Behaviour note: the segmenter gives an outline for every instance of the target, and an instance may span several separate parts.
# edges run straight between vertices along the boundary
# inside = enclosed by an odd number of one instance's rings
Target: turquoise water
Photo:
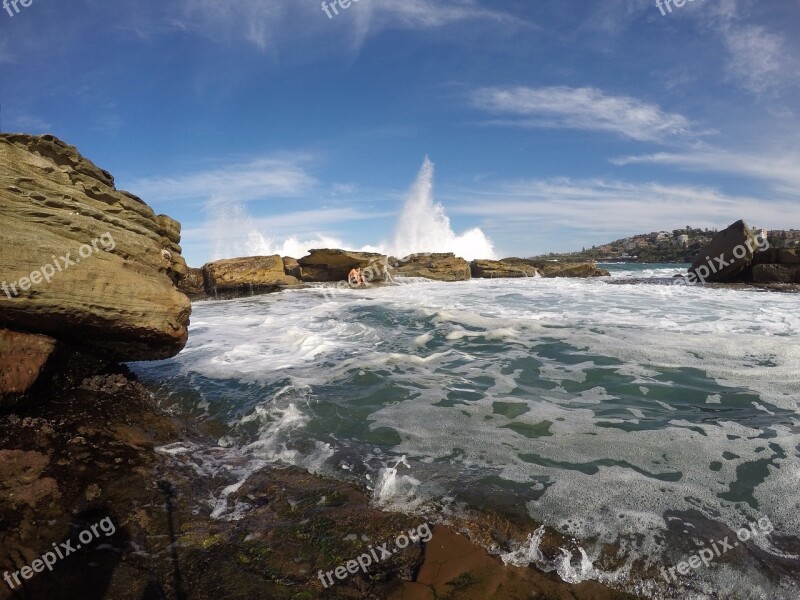
[[[328,299],[316,288],[256,298],[195,305],[189,345],[176,359],[135,367],[145,382],[157,388],[165,406],[195,419],[218,443],[212,448],[167,448],[173,454],[192,457],[199,467],[226,470],[234,484],[271,461],[289,463],[329,476],[352,480],[372,491],[377,506],[442,516],[470,509],[494,510],[530,524],[532,534],[539,524],[575,537],[590,563],[546,560],[532,548],[504,548],[506,561],[557,570],[565,580],[597,579],[628,586],[656,598],[796,598],[800,525],[797,490],[800,479],[798,384],[800,318],[796,295],[670,285],[610,285],[606,280],[484,280],[447,284],[411,280],[394,287],[338,292]],[[767,517],[776,532],[757,536],[736,553],[680,579],[671,592],[661,581],[642,577],[642,566],[674,566],[697,546]],[[676,265],[605,265],[615,277],[670,277],[685,267]],[[236,519],[248,506],[228,502],[226,489],[216,490],[205,503],[217,518]],[[613,544],[623,557],[611,569],[602,554],[603,544]]]

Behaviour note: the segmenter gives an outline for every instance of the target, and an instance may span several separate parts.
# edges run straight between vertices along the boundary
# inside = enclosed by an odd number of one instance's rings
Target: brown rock
[[[475,260],[470,263],[472,278],[508,278],[535,277],[537,274],[537,269],[532,266],[519,263],[515,264],[492,260]]]
[[[1,134],[0,141],[0,216],[3,222],[3,243],[0,247],[0,268],[6,287],[0,295],[0,311],[5,325],[17,330],[41,334],[89,346],[119,360],[153,360],[175,355],[187,343],[190,300],[173,287],[186,271],[185,261],[175,249],[179,235],[176,222],[165,217],[159,218],[139,197],[115,189],[113,177],[85,158],[74,148],[52,136]]]
[[[291,257],[283,257],[284,268],[284,272],[288,275],[297,278],[298,280],[302,279],[302,270],[299,264],[298,260]]]
[[[387,260],[386,256],[374,253],[355,252],[337,249],[311,249],[309,255],[302,258],[298,261],[301,270],[302,280],[306,282],[331,282],[346,281],[349,273],[353,268],[370,269],[372,276],[371,281],[382,281],[385,277],[385,267]]]
[[[263,257],[251,257],[219,260],[205,265],[202,269],[203,273],[206,293],[211,296],[226,295],[238,296],[259,293],[267,293],[278,290],[282,286],[295,285],[300,283],[299,279],[285,274],[283,260],[279,255]]]
[[[0,329],[0,407],[12,404],[30,390],[39,377],[56,346],[56,340],[45,336],[21,333]]]
[[[420,277],[434,280],[451,282],[456,281],[464,281],[472,278],[470,264],[462,258],[457,257],[452,253],[426,253],[424,254],[414,254],[400,260],[394,259],[389,260],[391,275],[403,277]]]
[[[573,263],[568,263],[511,257],[502,260],[503,263],[507,263],[518,265],[523,264],[531,267],[535,267],[541,276],[547,278],[588,278],[610,276],[610,274],[607,270],[597,267],[595,262]]]

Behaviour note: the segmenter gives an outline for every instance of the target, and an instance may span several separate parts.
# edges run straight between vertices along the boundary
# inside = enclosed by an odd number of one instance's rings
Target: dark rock
[[[716,234],[709,245],[702,250],[692,264],[690,271],[698,279],[703,282],[726,282],[735,280],[753,261],[754,256],[762,247],[746,223],[741,220],[734,223],[724,230]]]
[[[750,271],[750,278],[753,282],[762,284],[779,283],[800,283],[800,266],[795,266],[775,264],[760,264],[752,267]]]

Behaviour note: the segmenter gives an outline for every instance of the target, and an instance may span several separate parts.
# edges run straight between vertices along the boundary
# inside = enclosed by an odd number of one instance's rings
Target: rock
[[[306,282],[333,282],[346,281],[349,273],[353,268],[369,269],[373,275],[371,281],[383,281],[385,277],[385,267],[387,260],[386,256],[374,253],[354,252],[337,249],[311,249],[309,255],[299,259],[298,263],[301,269],[302,280]]]
[[[209,297],[205,290],[204,283],[204,277],[203,270],[199,268],[188,268],[186,277],[178,282],[177,286],[179,290],[193,300]]]
[[[391,276],[410,277],[420,277],[433,280],[449,282],[471,280],[471,271],[470,264],[462,258],[457,257],[452,253],[427,253],[423,254],[414,254],[400,260],[392,258],[389,259]]]
[[[178,353],[186,344],[191,302],[173,286],[186,272],[186,265],[178,250],[179,225],[166,217],[159,217],[138,197],[115,189],[113,177],[85,158],[75,148],[54,137],[6,134],[0,135],[0,213],[3,223],[3,243],[0,247],[0,271],[3,275],[0,308],[4,326],[15,330],[36,333],[81,344],[121,361],[165,359]]]
[[[768,264],[761,264],[753,266],[750,272],[750,278],[753,282],[766,284],[777,283],[800,283],[800,266],[794,265]]]
[[[512,257],[503,259],[501,262],[509,264],[525,265],[536,268],[541,276],[547,278],[582,278],[605,277],[610,276],[610,273],[604,269],[598,268],[595,262],[569,263]]]
[[[202,269],[204,278],[205,291],[210,296],[239,296],[273,292],[283,286],[296,285],[300,283],[299,279],[285,274],[283,259],[279,255],[270,256],[250,257],[221,260],[206,264]]]
[[[290,257],[283,257],[284,269],[285,273],[300,280],[302,279],[302,270],[299,263],[297,259]]]
[[[689,271],[702,282],[725,282],[732,281],[748,267],[753,260],[755,254],[760,248],[758,240],[753,236],[752,231],[743,220],[739,220],[715,235],[710,244],[702,250],[694,261]]]
[[[536,277],[538,273],[536,268],[532,266],[519,263],[515,264],[492,260],[475,260],[470,263],[472,278],[507,278]]]
[[[769,248],[755,254],[753,260],[752,265],[770,264],[789,265],[800,265],[800,253],[797,249],[777,248]]]
[[[14,404],[28,392],[36,382],[56,347],[56,340],[45,336],[21,333],[0,329],[0,409]]]

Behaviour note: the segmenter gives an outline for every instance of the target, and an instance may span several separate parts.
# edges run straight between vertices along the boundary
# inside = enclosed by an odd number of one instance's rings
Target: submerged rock
[[[168,217],[156,214],[140,198],[115,188],[113,177],[82,156],[75,148],[54,137],[4,133],[0,137],[0,212],[3,222],[3,243],[0,247],[0,288],[0,321],[8,329],[45,335],[93,348],[119,360],[152,360],[174,356],[185,346],[190,313],[190,300],[174,286],[188,271],[180,252],[180,225]]]

